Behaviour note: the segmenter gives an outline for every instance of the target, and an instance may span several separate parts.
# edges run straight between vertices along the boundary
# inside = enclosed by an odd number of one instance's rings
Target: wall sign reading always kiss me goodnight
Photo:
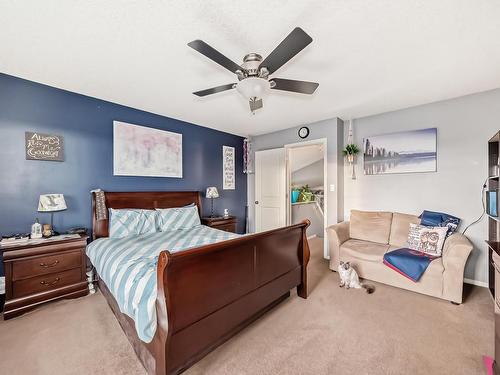
[[[25,132],[25,139],[26,159],[29,160],[64,161],[64,141],[62,136],[45,134],[32,132]]]

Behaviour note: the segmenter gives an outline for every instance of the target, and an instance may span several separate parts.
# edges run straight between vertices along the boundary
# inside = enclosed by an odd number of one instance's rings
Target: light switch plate
[[[334,184],[330,184],[330,192],[334,192],[335,190],[335,185]]]

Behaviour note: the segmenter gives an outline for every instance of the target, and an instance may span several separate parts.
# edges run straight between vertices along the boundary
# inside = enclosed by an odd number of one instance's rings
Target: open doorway
[[[287,225],[298,223],[305,219],[310,220],[311,224],[307,231],[308,238],[318,237],[323,239],[325,257],[328,253],[325,232],[327,220],[327,198],[326,193],[327,171],[327,139],[320,139],[293,144],[285,146],[286,151],[287,197]]]

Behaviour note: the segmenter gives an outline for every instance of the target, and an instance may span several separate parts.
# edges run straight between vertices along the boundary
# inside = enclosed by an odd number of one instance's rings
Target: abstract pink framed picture
[[[114,161],[114,175],[121,176],[175,177],[176,178],[182,178],[182,134],[116,121],[114,121],[114,138],[113,149]]]

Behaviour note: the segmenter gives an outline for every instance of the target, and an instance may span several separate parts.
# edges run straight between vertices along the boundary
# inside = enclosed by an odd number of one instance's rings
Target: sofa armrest
[[[443,249],[442,258],[444,270],[443,279],[443,297],[453,302],[462,303],[462,296],[464,273],[466,262],[473,248],[472,243],[463,235],[459,233],[455,233],[446,239]]]
[[[336,224],[330,226],[326,228],[328,238],[330,261],[330,269],[337,271],[340,260],[340,246],[346,241],[350,238],[349,229],[349,221],[346,221]]]

